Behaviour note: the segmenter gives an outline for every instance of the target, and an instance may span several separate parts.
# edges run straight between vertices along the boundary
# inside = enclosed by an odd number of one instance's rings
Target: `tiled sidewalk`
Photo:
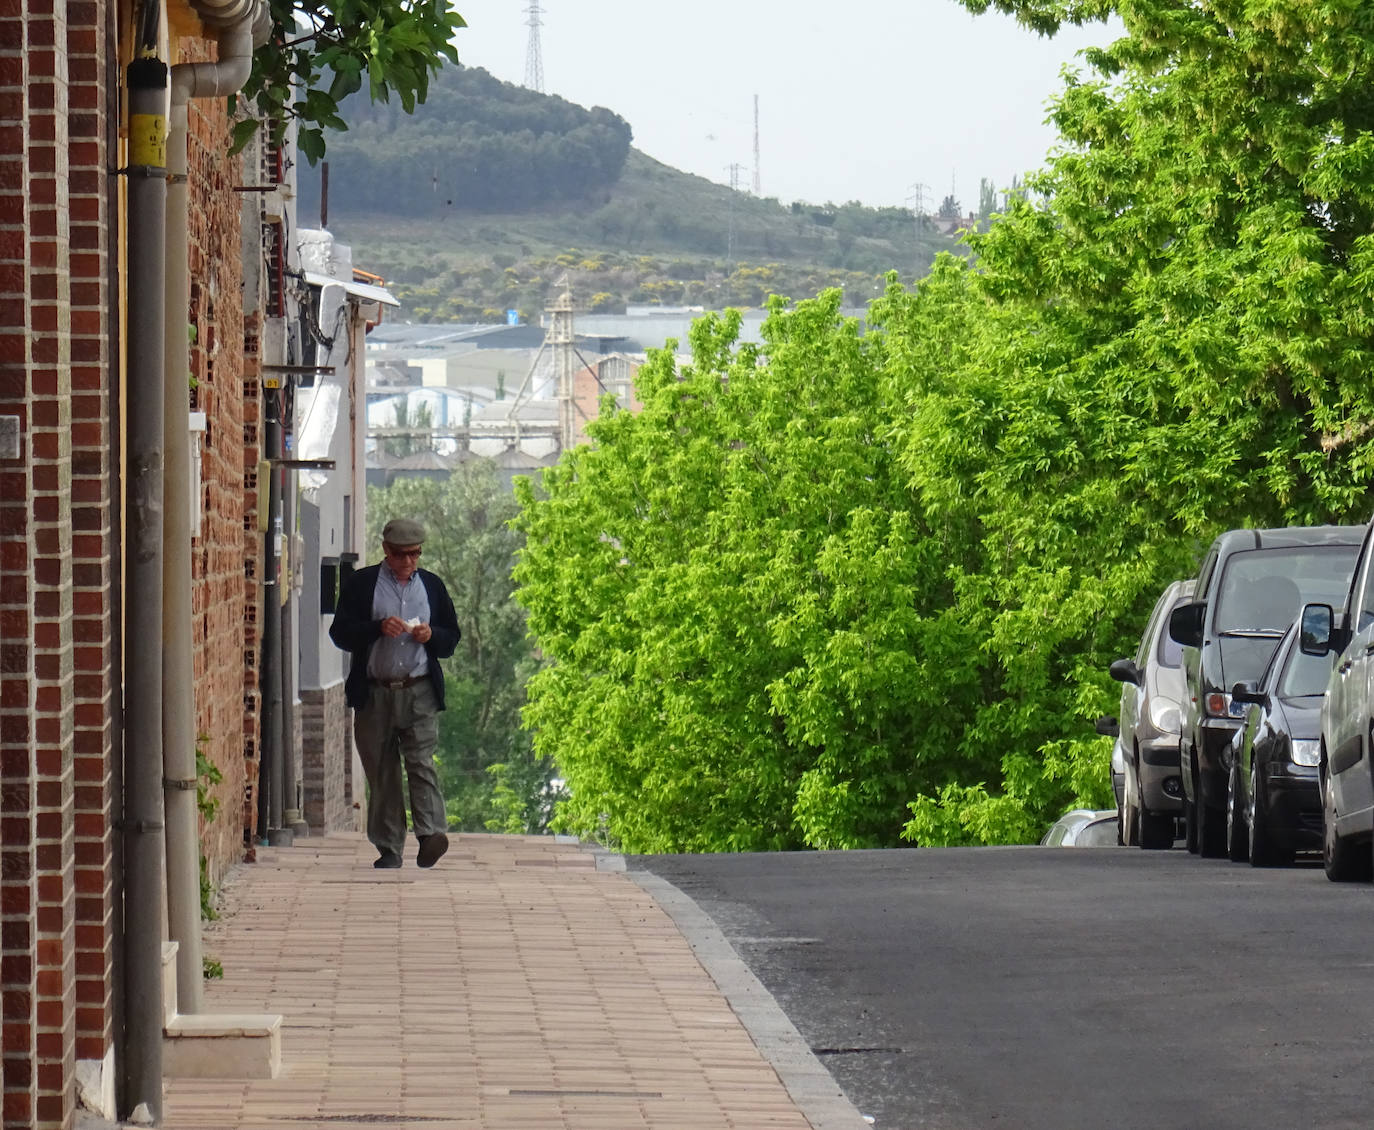
[[[241,867],[226,888],[226,915],[206,928],[205,953],[223,962],[224,980],[207,985],[205,1011],[269,1011],[283,1014],[282,1072],[276,1081],[172,1081],[168,1085],[163,1125],[174,1130],[269,1127],[326,1130],[352,1125],[410,1130],[716,1130],[811,1129],[667,913],[625,874],[597,871],[594,854],[553,838],[463,835],[432,871],[414,867],[413,848],[400,871],[374,871],[373,850],[361,835],[299,840],[292,848],[259,850],[259,863]]]

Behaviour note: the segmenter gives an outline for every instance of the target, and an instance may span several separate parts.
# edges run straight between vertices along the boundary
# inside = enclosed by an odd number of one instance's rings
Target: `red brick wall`
[[[71,1125],[75,1058],[103,1059],[112,1042],[112,810],[118,700],[116,507],[118,428],[109,276],[115,155],[108,151],[108,29],[114,8],[97,0],[23,0],[0,9],[0,298],[13,313],[0,328],[0,414],[19,418],[21,457],[0,462],[0,822],[0,1001],[5,1025],[0,1067],[3,1127]],[[198,333],[193,368],[207,416],[203,536],[194,548],[198,727],[223,774],[221,814],[207,834],[213,874],[241,856],[245,630],[250,589],[245,585],[244,416],[238,162],[223,159],[229,140],[222,99],[194,103],[191,110],[192,264],[195,293],[187,317]]]
[[[71,517],[74,446],[89,439],[73,417],[71,267],[79,258],[70,247],[68,115],[68,29],[65,2],[30,0],[26,9],[8,8],[0,18],[0,84],[4,88],[0,225],[4,266],[0,289],[15,316],[4,336],[0,407],[20,418],[23,450],[5,474],[4,508],[0,513],[0,600],[4,640],[0,668],[0,763],[4,805],[3,889],[0,893],[0,990],[4,1011],[3,1125],[65,1127],[71,1121],[71,1086],[76,1046],[76,930],[74,728],[76,718],[73,579],[74,551],[94,548],[74,538]]]
[[[69,137],[69,246],[71,250],[72,581],[74,672],[74,725],[76,1058],[100,1060],[113,1040],[112,983],[112,767],[117,695],[112,591],[117,581],[112,558],[112,492],[118,489],[114,447],[115,375],[110,327],[109,258],[113,184],[106,136],[109,117],[107,27],[114,10],[93,0],[72,0],[68,3]]]
[[[0,413],[20,417],[21,458],[0,464],[0,777],[3,788],[3,879],[0,883],[0,997],[4,997],[3,1126],[67,1126],[71,1122],[74,1058],[103,1058],[111,1043],[110,765],[113,727],[110,498],[111,386],[107,272],[106,9],[98,3],[33,0],[0,12],[0,297],[13,315],[0,333]]]
[[[0,13],[0,301],[22,317],[0,323],[0,414],[18,417],[22,447],[18,459],[0,461],[0,805],[0,975],[0,1004],[4,1035],[0,1067],[0,1120],[7,1129],[32,1122],[36,1103],[35,970],[35,779],[33,717],[36,689],[33,673],[33,589],[27,544],[33,504],[33,469],[30,459],[30,341],[26,320],[30,291],[26,185],[28,174],[26,11]]]
[[[202,442],[202,528],[193,546],[193,605],[197,723],[202,749],[224,776],[215,791],[219,811],[201,840],[212,882],[243,857],[244,837],[241,800],[247,779],[242,736],[245,713],[243,660],[252,647],[246,640],[248,606],[243,557],[245,512],[244,387],[245,320],[242,305],[241,197],[235,189],[244,183],[240,159],[225,157],[231,143],[224,99],[200,99],[190,102],[188,145],[190,307],[187,318],[194,331],[191,359],[195,407],[207,415],[207,429]],[[181,62],[213,57],[215,48],[206,41],[182,40]]]
[[[343,683],[324,689],[305,689],[300,692],[301,706],[297,716],[301,723],[303,814],[312,834],[358,830],[359,809],[354,809],[349,773],[352,757],[352,745],[349,713],[343,690]]]
[[[69,184],[67,122],[68,98],[66,10],[64,0],[29,0],[29,201],[32,351],[30,432],[34,464],[31,544],[34,550],[34,632],[36,797],[35,844],[38,875],[36,921],[36,1123],[40,1126],[66,1126],[70,1117],[75,1054],[74,689],[72,558],[74,539],[68,512],[72,483],[71,342]]]
[[[110,57],[106,38],[115,9],[100,0],[19,0],[0,8],[0,299],[11,314],[0,325],[0,415],[18,418],[22,443],[19,458],[0,461],[0,1005],[4,1022],[0,1062],[3,1127],[68,1127],[72,1121],[74,1060],[104,1058],[112,1045],[113,797],[119,690],[117,515],[119,417],[110,278],[115,154],[108,147]],[[241,310],[239,162],[224,159],[229,137],[222,99],[192,103],[190,163],[193,297],[186,317],[198,334],[191,364],[209,426],[204,442],[202,535],[193,550],[198,729],[223,775],[220,815],[206,836],[213,875],[242,855],[245,717],[256,719],[254,611],[255,579],[245,579],[260,542],[244,491],[252,485],[256,438],[256,369],[244,371],[244,348],[256,355],[256,331]],[[209,45],[196,40],[185,57],[207,57]]]
[[[610,381],[604,389],[597,373],[596,362],[590,364],[579,369],[573,375],[574,419],[575,423],[574,446],[587,442],[586,425],[599,417],[602,399],[607,393],[617,391]],[[629,404],[624,407],[631,412],[638,412],[643,407],[635,392],[633,380],[639,366],[632,363]]]

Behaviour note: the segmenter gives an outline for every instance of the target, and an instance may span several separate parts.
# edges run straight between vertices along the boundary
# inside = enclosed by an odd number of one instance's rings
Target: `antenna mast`
[[[919,278],[921,273],[921,241],[924,227],[927,185],[918,181],[910,186],[913,192],[912,196],[907,197],[908,201],[912,203],[915,223],[915,258],[914,277]]]
[[[532,0],[524,10],[528,17],[526,22],[529,29],[524,83],[525,87],[540,93],[544,93],[544,81],[540,38],[541,16],[545,11],[536,0]]]
[[[739,190],[741,165],[733,162],[728,168],[730,180],[730,194],[728,200],[727,225],[727,260],[730,270],[733,271],[735,244],[735,233],[734,220],[735,198]]]
[[[754,196],[761,197],[760,155],[759,134],[759,97],[757,92],[754,96],[754,142],[753,181],[752,187]]]
[[[576,434],[576,411],[573,356],[575,345],[572,296],[568,279],[565,274],[560,281],[564,291],[548,309],[553,319],[545,337],[553,352],[556,382],[555,389],[558,408],[560,447],[565,452],[574,446]]]

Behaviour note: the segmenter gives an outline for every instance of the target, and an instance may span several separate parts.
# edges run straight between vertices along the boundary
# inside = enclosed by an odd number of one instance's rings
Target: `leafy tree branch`
[[[255,52],[253,70],[240,96],[254,109],[259,119],[270,123],[275,136],[281,138],[289,120],[297,122],[297,145],[313,166],[326,153],[325,130],[348,129],[338,110],[343,99],[365,87],[374,102],[387,102],[394,94],[407,114],[426,98],[430,78],[446,61],[457,64],[459,58],[451,38],[466,22],[445,0],[338,0],[327,5],[315,0],[269,0],[273,27],[269,41]],[[242,147],[258,126],[255,120],[240,122],[233,137],[235,150]]]

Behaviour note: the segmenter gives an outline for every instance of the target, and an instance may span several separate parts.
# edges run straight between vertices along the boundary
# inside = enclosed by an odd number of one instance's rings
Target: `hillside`
[[[907,209],[789,202],[757,197],[666,166],[629,146],[629,126],[610,110],[584,108],[499,81],[479,69],[461,68],[437,77],[429,101],[409,117],[387,108],[345,107],[356,128],[330,138],[328,226],[354,247],[355,262],[387,278],[412,320],[483,319],[513,307],[529,318],[545,305],[566,272],[579,305],[614,311],[628,302],[755,305],[772,291],[800,298],[827,286],[841,286],[852,304],[864,304],[892,268],[909,280],[925,272],[936,253],[958,245]],[[299,207],[301,225],[310,226],[319,215],[319,171],[302,168]]]

